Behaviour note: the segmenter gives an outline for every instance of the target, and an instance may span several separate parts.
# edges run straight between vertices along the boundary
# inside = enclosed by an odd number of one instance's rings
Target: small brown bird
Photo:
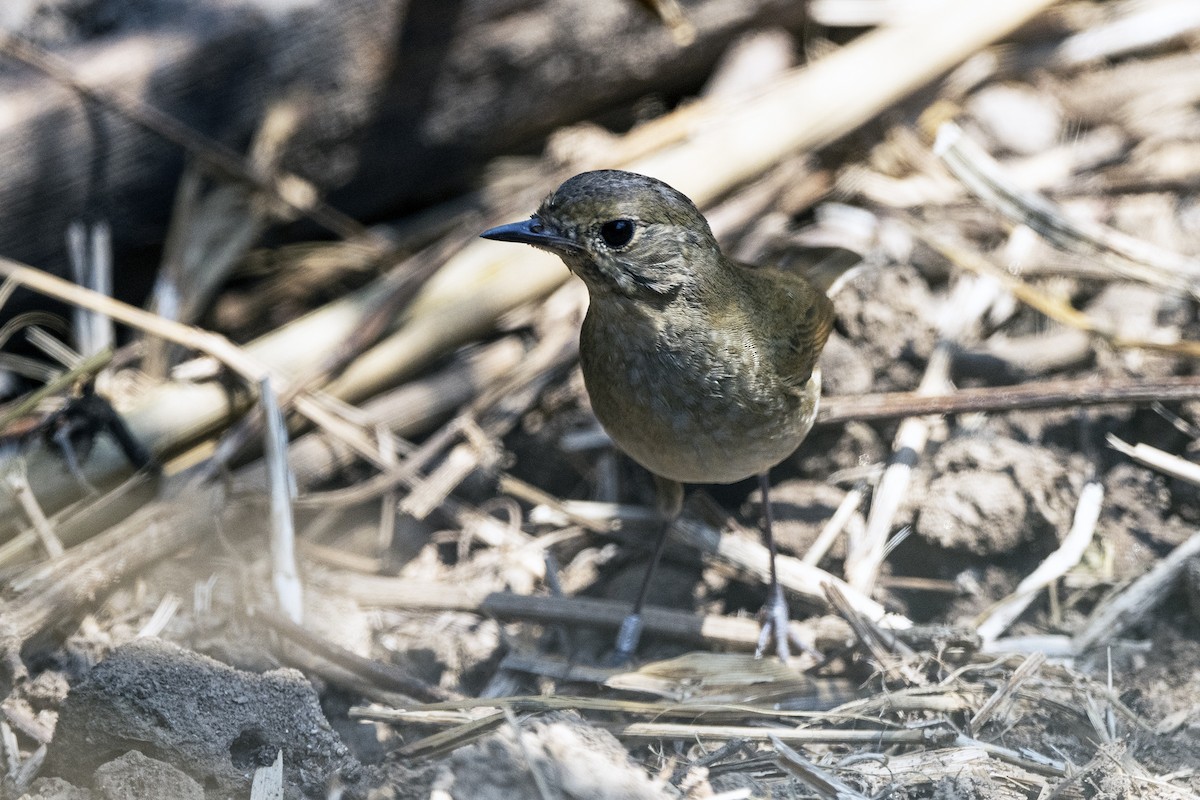
[[[771,583],[759,653],[773,635],[780,658],[788,658],[787,605],[776,578],[767,472],[796,449],[814,423],[820,394],[819,355],[833,326],[833,305],[823,293],[800,276],[773,270],[748,268],[724,257],[701,211],[684,195],[661,181],[626,171],[606,170],[576,174],[546,198],[531,219],[493,228],[481,234],[487,239],[530,244],[556,254],[587,286],[591,300],[579,339],[581,368],[595,414],[616,445],[654,475],[665,523],[632,613],[618,635],[615,658],[628,659],[640,638],[642,609],[669,527],[682,508],[682,483],[731,483],[756,475],[760,478],[764,509],[763,537],[771,555]]]

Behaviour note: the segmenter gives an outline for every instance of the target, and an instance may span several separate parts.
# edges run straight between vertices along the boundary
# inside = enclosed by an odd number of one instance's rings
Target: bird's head
[[[709,269],[721,259],[719,248],[703,215],[687,197],[665,183],[640,174],[616,170],[585,172],[570,178],[546,198],[530,219],[489,229],[482,234],[483,238],[529,244],[558,254],[568,267],[586,282],[592,295],[613,293],[636,298],[669,297],[696,284],[698,272]]]

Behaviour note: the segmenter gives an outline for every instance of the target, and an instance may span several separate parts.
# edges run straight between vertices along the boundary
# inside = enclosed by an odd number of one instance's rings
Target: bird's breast
[[[752,332],[736,328],[718,329],[685,315],[642,313],[637,309],[606,309],[592,304],[581,334],[581,365],[591,402],[598,419],[619,448],[652,472],[684,483],[729,483],[763,472],[793,453],[811,426],[819,391],[819,379],[815,378],[800,392],[783,385]]]

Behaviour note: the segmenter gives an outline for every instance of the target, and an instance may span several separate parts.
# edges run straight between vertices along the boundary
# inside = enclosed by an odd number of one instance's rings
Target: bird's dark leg
[[[614,651],[610,659],[612,665],[620,665],[628,662],[635,652],[640,639],[643,626],[642,613],[651,584],[664,551],[670,529],[682,510],[683,489],[681,484],[655,475],[656,493],[656,503],[661,519],[661,523],[652,557],[645,573],[631,613],[624,619],[617,635]]]
[[[788,643],[789,635],[789,619],[787,602],[781,586],[778,581],[776,564],[777,552],[772,531],[773,515],[769,494],[770,476],[764,472],[759,475],[763,512],[762,537],[769,552],[770,566],[770,582],[767,601],[763,608],[763,623],[756,649],[756,658],[761,658],[770,640],[774,637],[777,655],[786,662],[790,655]]]

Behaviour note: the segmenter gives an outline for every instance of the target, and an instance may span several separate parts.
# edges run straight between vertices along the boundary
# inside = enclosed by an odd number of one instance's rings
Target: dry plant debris
[[[1200,19],[1191,0],[1101,0],[863,4],[814,2],[805,40],[770,30],[737,42],[698,96],[679,99],[677,82],[611,118],[638,122],[620,135],[583,119],[551,136],[541,156],[500,160],[471,196],[370,228],[327,205],[303,177],[284,170],[295,106],[272,106],[246,159],[122,91],[84,85],[71,64],[11,35],[3,48],[103,107],[159,132],[189,153],[152,313],[70,283],[13,260],[0,260],[0,301],[22,286],[68,304],[99,344],[71,352],[52,313],[17,314],[0,332],[3,343],[27,339],[38,357],[0,351],[4,368],[44,384],[0,409],[5,438],[0,486],[0,744],[4,797],[696,798],[1196,798],[1200,789],[1200,532],[1196,445],[1200,426]],[[806,652],[788,664],[752,658],[767,555],[753,533],[761,506],[751,486],[693,488],[647,610],[639,664],[608,668],[603,658],[640,578],[655,521],[648,478],[615,451],[591,416],[574,359],[585,295],[556,262],[474,241],[486,224],[526,213],[564,176],[601,165],[649,171],[694,196],[736,258],[806,271],[831,288],[839,319],[823,363],[827,393],[817,431],[775,474],[781,575]],[[653,2],[629,9],[661,27],[658,47],[687,49],[729,28],[691,2]],[[261,235],[303,217],[342,236],[250,252]],[[81,258],[103,269],[103,228],[76,231]],[[216,291],[205,264],[235,269],[235,283]],[[120,425],[95,423],[87,397],[116,410]],[[117,322],[130,344],[108,350],[104,318]]]

